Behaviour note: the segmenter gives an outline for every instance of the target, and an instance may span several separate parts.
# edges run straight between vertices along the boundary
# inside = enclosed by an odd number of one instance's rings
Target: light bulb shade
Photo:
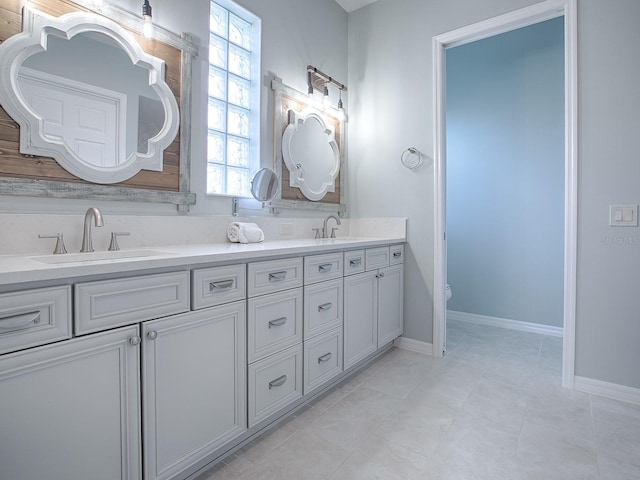
[[[324,96],[327,97],[328,97],[329,93],[327,85],[325,84],[323,91]]]
[[[343,103],[341,97],[338,102],[337,108],[339,109],[343,109]]]
[[[154,29],[151,16],[145,16],[142,31],[144,37],[148,39],[150,39],[153,37],[153,33]]]
[[[145,0],[142,6],[142,16],[144,21],[142,29],[143,36],[148,39],[152,38],[153,36],[152,10],[150,5],[149,0]]]
[[[308,95],[312,96],[314,93],[314,89],[312,85],[310,83],[308,86]]]

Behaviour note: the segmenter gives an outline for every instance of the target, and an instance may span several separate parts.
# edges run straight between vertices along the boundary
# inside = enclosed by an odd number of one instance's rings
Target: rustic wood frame
[[[142,171],[127,181],[111,185],[94,184],[77,178],[65,171],[52,158],[23,155],[19,153],[18,126],[0,107],[0,162],[11,155],[14,161],[7,171],[0,170],[0,195],[108,200],[175,204],[179,212],[187,212],[196,201],[196,195],[191,192],[190,177],[191,135],[192,67],[193,59],[199,54],[199,48],[189,33],[184,33],[180,36],[155,25],[154,39],[148,41],[138,34],[143,20],[138,16],[111,5],[106,5],[94,10],[88,0],[71,1],[67,0],[0,0],[0,14],[6,21],[0,24],[0,41],[21,31],[22,17],[22,8],[28,1],[29,6],[54,16],[77,11],[96,13],[112,19],[134,34],[145,51],[167,62],[167,81],[180,107],[180,133],[165,152],[163,172]],[[38,175],[33,172],[46,171],[48,175]],[[15,165],[24,162],[22,170]]]
[[[345,136],[345,121],[338,110],[332,108],[316,109],[309,102],[308,96],[284,84],[277,78],[273,78],[271,84],[274,94],[274,169],[281,180],[281,188],[277,198],[264,204],[274,209],[294,209],[335,212],[342,216],[346,211],[346,167],[344,134]],[[335,191],[327,193],[321,201],[309,201],[298,188],[290,186],[289,171],[285,165],[282,153],[282,139],[284,131],[289,124],[289,110],[299,112],[310,107],[314,108],[335,130],[335,140],[338,146],[340,154],[340,169],[335,181]]]

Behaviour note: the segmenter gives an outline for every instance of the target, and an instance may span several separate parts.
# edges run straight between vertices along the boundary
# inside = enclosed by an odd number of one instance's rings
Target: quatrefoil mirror
[[[52,157],[67,171],[80,178],[94,183],[109,184],[121,182],[132,177],[142,170],[163,171],[163,151],[172,143],[179,129],[179,112],[175,97],[166,83],[164,61],[146,53],[131,34],[116,23],[97,14],[77,12],[56,17],[25,7],[23,13],[23,30],[0,44],[0,104],[20,126],[20,153]]]
[[[289,123],[284,132],[282,140],[282,153],[285,164],[290,173],[290,186],[297,187],[307,199],[314,201],[322,200],[328,192],[334,192],[336,179],[340,169],[340,154],[333,128],[326,125],[322,117],[314,112],[299,112],[289,110]]]

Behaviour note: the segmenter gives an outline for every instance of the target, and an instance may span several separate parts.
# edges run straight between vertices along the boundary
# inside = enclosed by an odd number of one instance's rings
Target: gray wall
[[[559,327],[563,326],[564,175],[564,37],[563,18],[556,18],[524,28],[446,50],[447,158],[446,162],[447,222],[447,278],[455,294],[446,306],[450,310]]]
[[[612,203],[639,204],[640,164],[638,160],[637,137],[640,130],[640,97],[637,93],[640,64],[637,47],[640,43],[640,3],[635,0],[578,0],[579,170],[579,200],[576,365],[577,375],[639,388],[640,341],[640,236],[637,228],[608,228],[608,205]],[[433,310],[433,165],[425,164],[418,172],[410,172],[399,165],[400,152],[412,145],[430,154],[433,149],[433,124],[431,40],[433,36],[534,3],[529,0],[454,0],[443,2],[432,0],[382,0],[349,15],[349,86],[351,90],[349,135],[351,206],[352,216],[408,216],[409,221],[405,308],[405,331],[410,338],[431,342]]]
[[[405,267],[405,335],[416,340],[432,342],[434,249],[434,172],[432,162],[426,161],[420,169],[411,171],[401,166],[400,154],[411,145],[431,157],[433,152],[432,45],[433,36],[534,3],[530,0],[488,0],[481,2],[473,0],[453,0],[445,2],[433,0],[380,0],[349,15],[349,87],[352,93],[349,104],[349,209],[353,217],[408,217],[408,244]]]
[[[640,236],[638,228],[608,227],[608,204],[638,204],[640,199],[640,165],[638,149],[638,137],[640,130],[640,96],[638,90],[640,75],[640,57],[637,52],[640,41],[640,3],[636,0],[617,0],[610,2],[579,0],[579,162],[579,215],[577,333],[577,375],[640,388],[640,349],[638,345],[640,338]]]

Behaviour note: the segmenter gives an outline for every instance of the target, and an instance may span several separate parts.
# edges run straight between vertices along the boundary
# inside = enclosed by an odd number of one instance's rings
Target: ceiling
[[[375,2],[376,0],[335,0],[342,8],[348,12],[348,13]]]

